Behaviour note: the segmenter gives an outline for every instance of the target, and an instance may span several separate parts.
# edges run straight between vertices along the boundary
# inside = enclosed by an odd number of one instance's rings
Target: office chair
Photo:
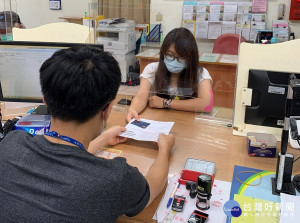
[[[214,44],[213,50],[212,53],[224,54],[237,55],[238,55],[239,39],[239,35],[237,34],[223,34],[217,38]],[[243,37],[241,37],[241,42],[246,42],[246,39]]]
[[[53,42],[58,42],[81,43],[94,43],[94,30],[89,28],[89,27],[78,24],[61,22],[56,23],[52,23],[29,29],[23,29],[13,28],[12,32],[14,41],[32,41]]]

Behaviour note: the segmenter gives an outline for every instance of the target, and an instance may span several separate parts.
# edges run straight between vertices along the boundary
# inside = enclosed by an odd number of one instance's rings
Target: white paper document
[[[211,2],[210,5],[210,13],[223,13],[224,9],[224,3],[222,2]]]
[[[196,21],[196,25],[195,38],[200,38],[207,39],[208,33],[208,21]]]
[[[197,2],[197,13],[209,13],[209,10],[210,2]]]
[[[266,14],[252,14],[251,21],[261,22],[265,22]]]
[[[223,20],[223,14],[219,13],[210,13],[209,17],[209,21],[212,22],[218,22]]]
[[[300,215],[300,196],[295,196],[282,193],[280,194],[281,204],[281,210],[280,223],[299,223]]]
[[[261,22],[251,21],[250,39],[252,41],[254,41],[256,37],[258,30],[265,30],[265,22]]]
[[[229,13],[224,13],[223,16],[223,21],[225,21],[236,22],[237,18],[237,14]]]
[[[186,13],[194,13],[194,6],[192,5],[184,5],[183,7],[183,11],[184,15]]]
[[[183,27],[187,29],[194,35],[195,31],[195,21],[189,20],[184,20],[183,23]]]
[[[210,202],[210,209],[202,212],[209,214],[207,223],[217,223],[226,222],[226,216],[223,210],[223,206],[225,202],[229,200],[231,183],[223,181],[214,180],[212,191],[212,196]],[[173,219],[172,219],[171,223],[178,223],[187,222],[192,212],[197,209],[196,206],[196,198],[193,199],[189,197],[189,191],[187,190],[185,185],[180,185],[175,194],[177,195],[186,197],[186,199],[183,210],[182,212],[177,212]],[[177,183],[178,176],[174,176],[170,181],[163,197],[159,205],[153,218],[158,222],[162,222],[171,211],[172,213],[171,206],[167,209],[167,204],[174,187],[176,187]]]
[[[224,13],[229,13],[236,14],[237,12],[237,4],[239,3],[235,2],[224,2]]]
[[[152,141],[157,142],[160,134],[169,134],[170,131],[174,124],[174,122],[162,122],[145,119],[140,119],[141,123],[147,123],[144,125],[139,125],[141,124],[136,125],[135,119],[133,119],[127,124],[125,128],[127,129],[126,132],[121,133],[120,136],[130,138],[141,141]]]
[[[250,38],[250,24],[248,25],[243,25],[242,27],[242,31],[241,28],[240,24],[237,24],[236,27],[236,34],[239,34],[239,36],[241,32],[242,34],[242,36],[247,40],[251,39]]]
[[[241,14],[246,14],[252,11],[252,3],[250,2],[239,2],[238,5],[238,13]]]
[[[222,26],[222,34],[231,33],[235,34],[233,33],[235,33],[236,23],[237,22],[227,22],[223,21]]]
[[[193,20],[194,16],[194,14],[192,13],[184,13],[183,16],[183,20]]]
[[[210,24],[209,22],[208,35],[208,39],[216,39],[221,35],[222,25],[221,23],[215,23],[211,22]]]
[[[196,21],[208,21],[209,15],[209,13],[197,13],[196,16]]]
[[[226,55],[224,54],[220,60],[220,62],[225,63],[230,63],[237,64],[238,62],[238,55]]]
[[[237,14],[237,23],[239,24],[241,24],[245,25],[250,24],[251,18],[251,14],[242,14],[244,15],[240,14]]]

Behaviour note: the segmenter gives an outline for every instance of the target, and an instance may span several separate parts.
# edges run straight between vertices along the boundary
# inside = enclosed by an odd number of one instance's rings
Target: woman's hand
[[[164,98],[162,98],[157,96],[153,96],[148,99],[149,105],[151,108],[164,108],[163,104]]]
[[[134,109],[130,108],[129,107],[127,115],[126,120],[128,123],[134,118],[138,121],[140,121],[140,117],[136,111]]]

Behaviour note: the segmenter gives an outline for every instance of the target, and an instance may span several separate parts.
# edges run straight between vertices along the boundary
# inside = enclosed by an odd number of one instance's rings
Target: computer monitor
[[[279,72],[262,70],[250,69],[248,79],[248,88],[252,90],[252,95],[251,106],[246,106],[245,117],[245,123],[255,125],[272,127],[283,128],[284,119],[285,115],[285,106],[287,95],[289,82],[291,73],[287,72]],[[294,99],[292,103],[291,116],[295,116],[300,114],[300,99]],[[300,78],[300,73],[294,73],[297,78]]]
[[[271,30],[258,30],[256,36],[255,41],[253,42],[258,43],[262,43],[262,40],[266,40],[270,41],[273,36],[273,31]]]
[[[80,43],[65,43],[43,42],[29,42],[14,41],[10,42],[0,42],[0,101],[25,102],[33,102],[42,103],[42,96],[39,78],[39,70],[44,61],[49,58],[58,50],[68,48],[74,46],[95,46],[103,50],[103,45],[99,45]]]

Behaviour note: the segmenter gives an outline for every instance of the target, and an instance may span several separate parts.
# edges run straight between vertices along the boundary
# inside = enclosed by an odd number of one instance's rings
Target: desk
[[[159,121],[174,121],[175,123],[171,131],[175,136],[175,145],[172,151],[170,158],[169,174],[174,175],[180,172],[184,166],[186,159],[190,157],[213,161],[216,163],[215,178],[219,180],[228,181],[232,180],[234,165],[238,165],[271,171],[275,171],[277,159],[271,158],[249,157],[246,150],[246,137],[232,136],[232,128],[221,127],[213,126],[208,124],[198,123],[194,121],[195,113],[171,110],[146,108],[142,114],[144,118],[153,119]],[[138,168],[144,176],[157,156],[157,147],[151,142],[142,142],[128,139],[126,143],[120,144],[112,147],[123,151],[121,155],[126,158],[128,163]],[[118,219],[117,223],[136,223],[155,222],[152,218],[163,195],[163,191],[159,197],[152,202],[149,206],[138,215],[132,218],[122,216]],[[124,106],[124,110],[113,108],[107,124],[108,127],[115,125],[126,126],[125,118],[127,106]],[[294,165],[293,175],[300,173],[300,161],[298,160]],[[300,150],[295,150],[288,147],[288,152],[294,154],[295,159],[300,155]],[[123,96],[118,96],[116,100],[117,101]],[[279,143],[276,148],[279,148]]]
[[[175,136],[175,145],[172,151],[170,158],[169,174],[174,175],[180,172],[184,166],[186,158],[192,157],[216,162],[216,167],[215,178],[219,180],[227,181],[231,182],[233,173],[234,165],[248,166],[254,168],[275,171],[276,169],[277,158],[271,158],[249,157],[246,150],[246,137],[232,136],[232,128],[221,127],[213,126],[208,124],[198,123],[194,121],[195,114],[189,112],[185,112],[172,110],[146,108],[142,114],[143,118],[152,119],[159,121],[174,121],[175,123],[171,131]],[[125,157],[128,163],[137,167],[145,175],[157,154],[157,147],[151,142],[141,142],[128,139],[127,143],[114,146],[114,148],[123,151],[121,155]],[[157,199],[137,216],[130,218],[123,216],[119,218],[118,223],[128,222],[132,223],[143,222],[156,222],[152,218],[164,193],[161,193]],[[125,125],[125,117],[126,113],[112,111],[111,115],[108,121],[108,126],[115,125]],[[300,174],[300,160],[294,164],[294,174]],[[300,150],[295,150],[288,147],[288,152],[294,154],[296,159],[300,155]],[[279,148],[280,144],[276,147]]]
[[[63,17],[59,17],[59,19],[63,19],[66,20],[71,23],[74,23],[82,25],[83,23],[83,18],[81,17],[70,17],[67,16]]]
[[[214,104],[216,106],[231,108],[233,108],[234,96],[235,87],[236,71],[238,56],[232,55],[224,55],[220,54],[220,55],[216,62],[198,61],[202,66],[207,69],[211,76],[213,80]],[[143,52],[142,52],[135,57],[140,60],[140,74],[146,66],[150,63],[159,61],[159,49],[149,49]],[[225,60],[225,57],[230,58],[231,61]],[[200,57],[204,53],[200,53]]]
[[[152,49],[157,49],[159,50],[161,46],[160,42],[145,42],[146,43],[142,43],[140,46],[140,52],[147,51],[145,50]]]

